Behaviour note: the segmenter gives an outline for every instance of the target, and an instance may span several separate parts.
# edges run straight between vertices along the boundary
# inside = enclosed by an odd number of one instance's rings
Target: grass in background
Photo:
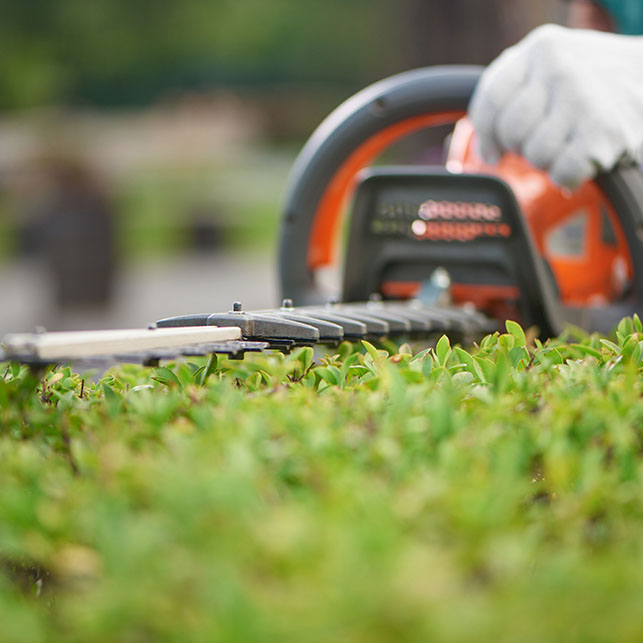
[[[269,253],[276,248],[283,198],[287,177],[294,154],[294,150],[254,149],[229,157],[224,165],[210,167],[140,171],[123,181],[118,189],[117,200],[119,215],[119,238],[123,256],[128,260],[188,252],[190,248],[190,231],[196,216],[201,221],[209,221],[222,231],[223,248],[229,250],[251,249]]]
[[[251,640],[438,641],[638,641],[643,634],[640,598],[643,587],[643,434],[642,328],[639,319],[622,321],[613,342],[596,336],[565,337],[542,344],[529,342],[518,325],[508,321],[506,334],[489,336],[469,352],[443,338],[432,349],[413,354],[408,346],[388,350],[344,344],[314,364],[311,348],[288,355],[259,355],[240,361],[196,360],[150,369],[123,365],[93,383],[65,367],[51,370],[40,380],[18,365],[3,365],[0,392],[0,639],[4,641],[246,641]]]

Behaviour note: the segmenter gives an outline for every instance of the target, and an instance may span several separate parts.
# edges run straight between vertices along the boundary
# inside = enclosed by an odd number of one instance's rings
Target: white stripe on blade
[[[54,360],[64,358],[82,358],[119,353],[126,353],[157,349],[168,349],[207,343],[241,339],[241,330],[237,327],[198,326],[194,327],[81,331],[48,332],[40,334],[9,334],[4,339],[6,357],[30,355],[44,360]]]

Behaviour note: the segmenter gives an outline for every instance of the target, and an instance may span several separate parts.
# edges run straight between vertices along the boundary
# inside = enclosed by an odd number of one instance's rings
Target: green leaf
[[[460,371],[462,372],[456,373],[452,376],[452,380],[455,384],[460,385],[467,385],[471,383],[474,379],[474,375],[468,371]]]
[[[601,338],[599,342],[611,352],[615,354],[619,354],[621,350],[620,346],[614,343],[609,340]]]
[[[399,348],[398,353],[401,355],[407,355],[411,356],[413,354],[410,345],[407,343],[403,343]]]
[[[122,406],[122,396],[114,390],[111,386],[104,382],[103,381],[102,388],[108,414],[112,417],[116,417],[120,413]]]
[[[425,377],[421,372],[415,371],[409,368],[404,368],[399,370],[407,383],[412,383],[417,384],[425,382]]]
[[[632,360],[638,363],[640,356],[640,348],[637,334],[633,334],[628,337],[623,346],[622,350],[622,354],[625,359]]]
[[[526,347],[526,337],[524,332],[521,326],[517,322],[510,320],[506,320],[505,324],[507,332],[511,334],[515,339],[515,345],[517,346]]]
[[[106,400],[112,402],[120,401],[121,397],[111,386],[104,382],[102,384],[103,393]]]
[[[157,367],[154,369],[155,377],[151,378],[167,386],[175,385],[182,389],[181,382],[175,373],[170,369],[166,367]]]
[[[457,357],[460,361],[466,365],[469,370],[473,369],[474,360],[472,356],[466,351],[457,345],[455,348],[454,346],[454,351]]]
[[[635,313],[632,318],[634,327],[636,331],[636,332],[643,333],[643,325],[640,318],[638,314]]]
[[[365,340],[361,340],[362,345],[365,347],[369,355],[370,355],[374,362],[378,361],[379,357],[377,349],[369,342]]]
[[[496,332],[495,333],[485,336],[482,340],[480,344],[481,350],[485,351],[489,351],[496,345],[497,345],[499,334],[500,333]]]
[[[329,384],[336,386],[338,386],[340,382],[340,373],[338,368],[334,366],[330,366],[326,367],[319,367],[315,370],[315,374],[324,381]]]
[[[570,344],[570,348],[576,351],[581,353],[583,355],[589,355],[594,357],[600,360],[601,356],[600,351],[599,351],[592,347],[588,345],[584,344]]]
[[[426,353],[423,358],[421,364],[421,370],[424,376],[428,378],[431,374],[433,367],[433,361],[429,353]]]
[[[508,334],[501,334],[498,339],[498,342],[502,349],[507,353],[513,349],[516,341],[514,335]]]
[[[523,363],[522,365],[524,368],[525,360],[529,361],[529,354],[527,350],[524,346],[514,346],[509,352],[509,357],[510,361],[514,368],[518,368],[522,360]]]
[[[467,370],[475,376],[480,382],[487,382],[483,372],[478,363],[469,353],[461,348],[456,346],[454,350],[459,360],[466,366]]]
[[[475,356],[475,361],[480,369],[483,375],[480,379],[486,382],[491,382],[495,377],[496,370],[496,366],[494,362],[490,359],[486,357],[480,356]]]
[[[496,354],[495,373],[492,382],[495,390],[499,393],[504,393],[508,385],[510,378],[511,364],[504,352],[498,351]]]
[[[632,319],[627,317],[621,320],[617,326],[617,333],[620,334],[624,341],[628,337],[635,332],[634,325]]]
[[[65,377],[61,383],[61,387],[67,389],[72,389],[76,386],[75,385],[73,378],[69,377]]]
[[[435,348],[435,353],[438,359],[439,364],[443,366],[445,365],[452,351],[451,350],[449,338],[445,335],[442,335],[438,341]]]
[[[341,367],[339,375],[339,379],[343,388],[347,381],[349,372],[352,367],[359,357],[359,353],[352,353],[344,362]]]
[[[218,363],[218,356],[214,353],[209,356],[208,361],[205,367],[197,376],[198,378],[197,383],[201,386],[205,385],[210,375],[216,371]]]
[[[548,355],[554,364],[560,365],[564,364],[564,358],[560,351],[556,348],[552,348],[548,353]]]
[[[297,355],[297,358],[301,364],[302,372],[304,373],[310,368],[313,363],[314,359],[314,351],[312,347],[302,347]]]
[[[248,376],[245,381],[246,386],[249,391],[256,391],[261,388],[264,382],[261,372],[255,372]]]

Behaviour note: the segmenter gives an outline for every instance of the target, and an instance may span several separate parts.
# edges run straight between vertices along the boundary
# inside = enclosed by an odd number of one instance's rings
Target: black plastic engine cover
[[[533,246],[517,202],[509,186],[498,178],[490,176],[447,173],[444,168],[406,167],[380,167],[370,170],[358,187],[351,217],[342,296],[344,301],[366,300],[374,293],[381,293],[384,282],[426,282],[438,267],[446,268],[455,283],[514,287],[519,294],[517,303],[524,325],[538,325],[543,335],[555,334],[560,326],[554,286]]]

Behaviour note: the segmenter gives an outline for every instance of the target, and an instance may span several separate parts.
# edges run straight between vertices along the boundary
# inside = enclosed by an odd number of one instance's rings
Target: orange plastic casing
[[[308,269],[315,270],[334,263],[337,248],[342,208],[354,190],[361,169],[369,165],[385,150],[403,137],[425,128],[456,121],[448,152],[447,169],[452,172],[493,175],[505,181],[512,189],[524,215],[536,249],[549,263],[558,287],[561,302],[568,305],[581,306],[601,305],[619,298],[632,278],[633,270],[626,239],[613,208],[595,182],[587,181],[572,193],[561,189],[546,174],[516,154],[507,154],[494,166],[485,164],[476,152],[475,133],[471,124],[462,111],[448,111],[413,117],[385,128],[360,145],[336,171],[324,192],[314,216],[307,252]],[[461,284],[453,284],[452,295],[456,302],[472,302],[484,310],[497,311],[506,305],[512,307],[519,295],[515,288]],[[583,219],[581,245],[572,253],[561,252],[552,242],[552,237],[578,216]],[[407,282],[389,282],[381,285],[382,292],[389,296],[406,298],[418,293],[419,284]]]
[[[626,239],[613,208],[595,182],[587,181],[572,192],[562,189],[552,181],[546,173],[534,167],[517,154],[506,154],[496,166],[485,164],[476,152],[475,133],[469,119],[463,118],[456,124],[449,149],[447,167],[450,171],[493,175],[505,181],[512,189],[524,215],[537,251],[548,261],[558,286],[561,301],[566,304],[587,306],[601,305],[619,298],[632,276],[633,270]],[[571,253],[564,252],[552,241],[574,220],[581,222],[578,247]],[[459,288],[458,299],[471,298],[466,288]]]

